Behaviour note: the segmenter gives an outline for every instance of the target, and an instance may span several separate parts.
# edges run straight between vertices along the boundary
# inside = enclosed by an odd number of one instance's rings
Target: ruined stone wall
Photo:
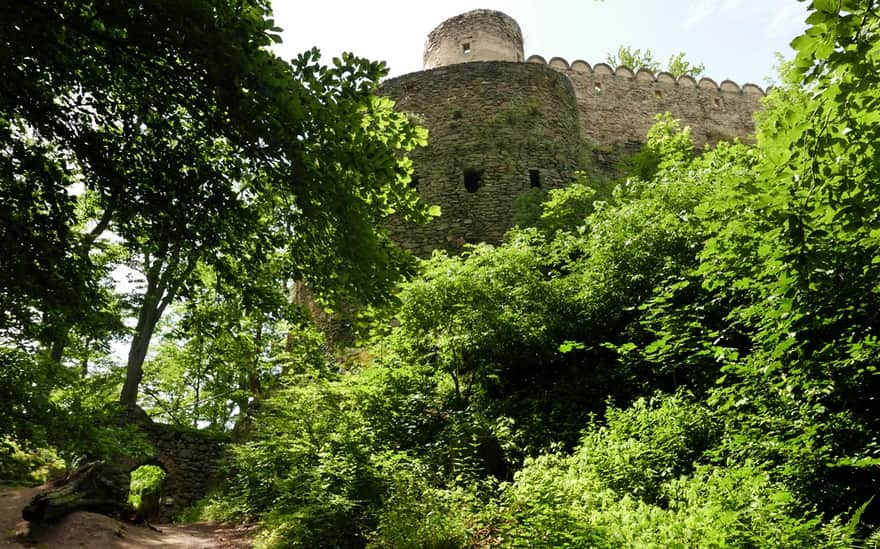
[[[524,60],[522,34],[519,26],[514,19],[498,11],[481,9],[471,11],[446,20],[430,33],[426,42],[424,52],[424,68],[429,69],[459,63],[482,61],[504,61],[519,62]]]
[[[147,421],[142,421],[139,426],[153,447],[152,454],[138,461],[131,469],[147,464],[160,466],[166,473],[161,492],[159,515],[162,521],[169,520],[204,496],[214,483],[218,466],[228,439],[219,435],[207,433],[201,431]]]
[[[406,75],[385,81],[378,92],[395,100],[398,111],[411,113],[416,122],[428,129],[429,146],[410,153],[415,169],[415,182],[423,201],[442,206],[442,216],[426,225],[405,224],[393,219],[388,223],[394,239],[419,255],[426,256],[436,247],[456,251],[466,242],[498,242],[513,222],[515,198],[536,184],[547,190],[570,184],[581,159],[580,123],[574,91],[569,80],[561,73],[543,65],[505,62],[476,62],[453,65]],[[475,172],[480,178],[476,186],[468,184]]]
[[[159,501],[158,518],[162,521],[170,521],[182,511],[207,494],[217,480],[217,472],[227,444],[232,441],[229,436],[178,426],[154,422],[139,408],[119,410],[114,419],[119,426],[132,426],[142,435],[149,449],[145,449],[136,456],[121,458],[110,465],[119,474],[117,490],[119,503],[125,503],[129,490],[131,472],[144,465],[155,465],[164,470],[166,475],[162,485]]]
[[[667,72],[654,73],[642,69],[636,73],[624,66],[614,69],[603,63],[592,66],[580,59],[570,64],[558,57],[547,62],[539,56],[531,56],[528,62],[549,66],[568,77],[574,86],[584,134],[597,145],[609,146],[629,142],[643,142],[656,114],[668,111],[684,125],[691,127],[694,143],[697,148],[735,138],[749,140],[755,131],[753,116],[759,107],[764,91],[754,84],[739,85],[729,80],[722,81],[720,85],[706,77],[698,81],[688,76],[674,77]]]

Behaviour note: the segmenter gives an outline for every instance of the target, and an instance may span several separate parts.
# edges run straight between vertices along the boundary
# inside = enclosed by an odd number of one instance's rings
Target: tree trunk
[[[148,291],[140,310],[136,329],[132,341],[129,352],[126,370],[126,377],[120,398],[120,402],[130,408],[136,407],[139,385],[143,375],[143,365],[155,327],[162,313],[161,296]]]
[[[137,324],[129,353],[126,371],[126,377],[120,397],[120,402],[129,408],[136,407],[139,385],[143,375],[143,364],[157,323],[166,308],[175,297],[176,293],[195,267],[196,259],[192,258],[182,266],[180,262],[179,249],[170,250],[167,241],[154,256],[151,262],[149,254],[145,254],[144,261],[147,287],[140,309]]]
[[[192,424],[193,428],[198,428],[201,385],[202,371],[202,358],[204,355],[204,346],[201,327],[200,324],[196,326],[197,330],[197,344],[198,354],[196,362],[195,382],[194,393],[194,400],[192,412]]]

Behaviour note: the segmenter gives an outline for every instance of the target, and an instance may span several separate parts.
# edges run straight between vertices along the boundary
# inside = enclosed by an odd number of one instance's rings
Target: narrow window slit
[[[541,188],[541,180],[540,171],[537,169],[529,169],[530,186],[533,188]]]

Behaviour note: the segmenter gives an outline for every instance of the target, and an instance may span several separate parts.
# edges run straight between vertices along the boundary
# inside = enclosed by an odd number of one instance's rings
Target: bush
[[[667,397],[656,408],[648,407],[643,400],[627,411],[610,411],[608,427],[588,431],[581,446],[571,455],[552,453],[530,461],[505,490],[498,514],[490,519],[507,547],[844,547],[852,542],[850,530],[835,520],[822,525],[820,517],[803,512],[803,507],[785,487],[773,482],[767,472],[752,464],[736,467],[691,464],[710,438],[711,429],[698,427],[707,416],[697,405],[684,402],[681,396]],[[687,430],[697,426],[695,437]]]
[[[66,472],[64,462],[52,448],[28,447],[7,436],[0,438],[0,482],[17,485],[39,485]]]
[[[131,479],[128,503],[136,508],[140,508],[143,496],[149,493],[157,494],[161,492],[162,485],[166,476],[166,472],[160,467],[153,465],[144,465],[131,472]]]
[[[629,408],[623,410],[611,408],[607,411],[605,427],[595,427],[588,430],[582,440],[580,448],[572,457],[578,468],[594,470],[603,484],[621,495],[627,495],[651,504],[663,504],[663,496],[660,492],[663,483],[691,472],[695,462],[718,438],[719,428],[706,408],[679,394],[671,396],[658,396],[652,399],[639,399]]]
[[[261,516],[266,526],[259,543],[265,547],[345,547],[362,545],[373,526],[373,510],[382,494],[382,487],[371,459],[374,452],[374,437],[369,425],[358,408],[351,389],[342,383],[299,376],[264,404],[265,415],[258,419],[259,439],[235,448],[230,473],[230,483],[224,495],[227,510],[241,516]]]
[[[472,488],[458,487],[437,487],[427,480],[433,477],[429,467],[398,455],[391,458],[388,463],[390,467],[388,494],[381,509],[376,530],[371,535],[368,547],[374,548],[413,549],[419,548],[434,549],[452,549],[470,546],[474,521],[470,519],[481,505]]]

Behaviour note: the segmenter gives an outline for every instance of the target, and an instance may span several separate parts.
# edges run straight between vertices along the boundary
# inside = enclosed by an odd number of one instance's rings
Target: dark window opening
[[[540,171],[537,169],[529,169],[530,184],[531,188],[541,188],[541,180]]]
[[[471,51],[471,46],[470,42],[466,42],[462,44],[462,49],[464,54],[469,54]]]
[[[714,98],[714,105],[717,107],[721,107],[721,99],[719,98]]]
[[[417,189],[418,188],[420,180],[419,176],[414,174],[410,177],[410,179],[408,184],[409,188]]]
[[[602,91],[602,86],[601,82],[597,81],[595,81],[594,84],[594,92],[598,93]]]
[[[474,169],[466,169],[463,174],[464,180],[464,185],[467,192],[471,193],[475,193],[480,186],[481,182],[482,172]]]
[[[656,90],[654,91],[656,98],[661,99],[662,99],[662,93],[660,90]]]

